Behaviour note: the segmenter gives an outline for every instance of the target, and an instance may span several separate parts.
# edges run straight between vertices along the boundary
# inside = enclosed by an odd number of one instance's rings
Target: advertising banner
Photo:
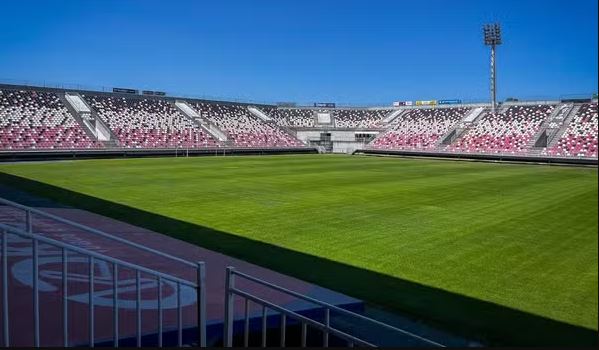
[[[143,90],[142,93],[142,95],[149,95],[164,96],[167,94],[164,92],[159,91]]]
[[[314,103],[314,107],[318,107],[331,108],[335,108],[336,104],[334,103]]]
[[[462,102],[462,100],[458,99],[450,99],[448,100],[439,100],[438,103],[439,105],[456,104],[461,104]]]
[[[138,90],[125,88],[113,88],[113,92],[116,93],[121,93],[134,94],[138,94]]]

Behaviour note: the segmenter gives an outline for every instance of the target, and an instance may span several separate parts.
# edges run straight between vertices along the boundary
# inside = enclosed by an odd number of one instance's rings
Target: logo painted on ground
[[[60,249],[47,244],[39,243],[38,249],[39,282],[38,286],[40,293],[49,293],[60,292],[62,287],[62,253]],[[31,244],[32,240],[9,235],[8,242],[8,257],[12,264],[10,271],[16,281],[33,288],[33,264]],[[87,272],[89,268],[89,258],[79,255],[69,254],[67,267],[68,289],[75,293],[68,295],[68,300],[84,304],[89,304],[89,289],[82,292],[75,292],[89,285],[89,276]],[[113,307],[113,283],[112,264],[98,259],[95,262],[94,275],[94,305]],[[135,299],[136,293],[136,278],[130,273],[119,277],[117,281],[118,291],[118,305],[120,309],[134,309],[138,306]],[[146,310],[153,310],[158,309],[157,295],[158,282],[156,278],[149,278],[142,275],[140,282],[141,297],[140,308]],[[177,283],[162,279],[161,309],[177,309]],[[188,286],[181,286],[181,308],[196,303],[196,291]],[[23,259],[12,262],[20,257]]]

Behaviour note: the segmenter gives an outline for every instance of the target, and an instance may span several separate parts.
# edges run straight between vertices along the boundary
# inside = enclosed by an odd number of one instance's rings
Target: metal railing
[[[69,343],[68,312],[69,252],[82,254],[86,257],[87,277],[73,277],[79,282],[87,282],[89,293],[87,297],[89,325],[89,346],[93,346],[96,341],[94,333],[94,303],[95,265],[100,262],[112,263],[113,346],[119,346],[119,270],[124,269],[133,270],[135,274],[136,316],[136,345],[141,346],[141,273],[151,275],[158,287],[158,346],[162,346],[163,320],[162,285],[167,282],[176,285],[177,315],[177,345],[183,345],[182,333],[181,292],[182,287],[194,288],[196,292],[198,333],[198,345],[206,346],[206,307],[205,267],[203,262],[194,263],[96,229],[88,227],[49,213],[0,198],[0,203],[23,211],[25,215],[25,224],[23,228],[0,223],[2,238],[1,256],[2,280],[3,339],[4,346],[10,346],[10,335],[8,261],[9,233],[31,241],[33,302],[33,322],[34,346],[40,346],[40,342],[39,257],[39,242],[59,249],[62,269],[55,274],[62,279],[62,306],[63,346],[78,345]],[[224,346],[233,346],[233,332],[234,314],[233,301],[235,296],[245,299],[244,345],[248,346],[249,328],[249,302],[262,306],[262,346],[266,344],[268,309],[281,315],[281,324],[280,345],[285,346],[288,321],[300,323],[301,327],[301,345],[306,346],[308,327],[322,332],[322,346],[329,347],[329,336],[346,341],[348,346],[375,346],[375,344],[331,325],[330,321],[331,313],[352,317],[383,329],[391,330],[421,341],[430,346],[443,346],[438,343],[404,330],[287,289],[238,271],[228,266],[226,278],[226,290],[224,324]],[[195,283],[187,280],[95,252],[67,243],[50,238],[34,232],[34,218],[38,215],[80,229],[84,231],[146,251],[196,269],[197,278]],[[235,284],[236,276],[273,290],[318,306],[325,311],[325,322],[318,321],[264,299],[247,290],[237,288]]]
[[[540,153],[537,151],[529,150],[525,153],[497,152],[484,151],[476,152],[461,152],[439,148],[429,150],[425,149],[424,145],[411,146],[410,148],[389,148],[387,149],[377,148],[368,144],[362,149],[357,149],[356,152],[365,151],[378,151],[383,152],[387,151],[392,152],[401,152],[409,155],[418,156],[424,154],[428,155],[433,154],[442,157],[449,155],[456,159],[485,159],[485,155],[493,159],[498,160],[495,158],[517,159],[519,158],[523,160],[546,162],[547,159],[564,160],[596,160],[597,158],[587,156],[569,155],[571,156]]]
[[[193,288],[196,292],[198,337],[198,346],[206,346],[206,306],[205,266],[203,262],[198,262],[194,265],[197,270],[197,279],[195,283],[187,280],[85,249],[31,232],[30,220],[26,230],[0,223],[0,229],[2,240],[1,253],[2,291],[3,345],[6,347],[11,346],[10,338],[11,322],[9,306],[8,251],[9,242],[8,238],[11,234],[26,239],[31,240],[33,297],[33,345],[38,348],[41,344],[40,333],[40,308],[39,287],[40,283],[39,262],[39,243],[60,249],[62,258],[61,266],[62,286],[62,308],[63,346],[69,346],[68,310],[69,306],[68,284],[69,280],[68,269],[69,260],[68,253],[76,253],[87,257],[88,269],[88,274],[87,278],[89,291],[88,297],[89,341],[88,346],[92,347],[96,344],[95,333],[94,300],[95,268],[96,264],[101,261],[112,264],[112,291],[113,347],[119,346],[119,285],[118,274],[120,269],[127,269],[135,272],[136,344],[139,348],[142,344],[141,309],[141,273],[149,275],[156,280],[158,288],[158,320],[157,324],[158,346],[163,346],[163,317],[162,288],[163,284],[169,282],[176,285],[177,334],[177,346],[183,346],[183,329],[181,292],[183,287]],[[81,281],[81,277],[76,280]]]
[[[19,86],[25,86],[33,88],[46,88],[81,91],[92,91],[109,93],[113,91],[113,87],[98,85],[84,84],[38,80],[12,79],[13,78],[0,77],[0,84]],[[176,98],[198,99],[208,101],[268,105],[277,105],[277,101],[269,101],[251,98],[247,96],[229,96],[202,94],[185,93],[180,91],[166,91],[167,98],[178,97]],[[551,102],[572,98],[592,98],[593,92],[585,93],[565,94],[549,96],[532,95],[520,96],[518,101],[507,101],[502,103],[524,103],[532,101],[535,103],[542,102]],[[391,101],[374,101],[358,103],[349,101],[336,101],[336,108],[392,108]],[[462,105],[483,104],[489,105],[488,99],[471,96],[461,97]],[[298,101],[295,106],[289,108],[314,108],[311,102],[305,101]],[[164,90],[145,87],[143,90]],[[133,95],[147,97],[146,95]],[[141,90],[141,88],[135,88]]]
[[[310,297],[238,271],[233,267],[226,267],[225,296],[224,345],[232,348],[234,335],[234,306],[235,296],[240,297],[244,300],[243,343],[244,348],[249,346],[249,302],[254,303],[262,307],[261,320],[261,344],[264,348],[267,344],[267,327],[268,309],[280,314],[280,328],[279,347],[286,347],[287,318],[299,322],[301,329],[301,346],[305,347],[307,343],[307,335],[308,327],[318,330],[322,333],[322,347],[328,347],[330,335],[346,342],[347,346],[375,347],[378,345],[335,327],[331,323],[331,312],[366,322],[373,326],[395,332],[402,335],[419,340],[428,346],[444,347],[444,345],[413,333],[339,307]],[[299,313],[271,302],[236,286],[236,276],[275,291],[280,292],[318,306],[324,310],[324,322],[310,318]]]
[[[32,232],[34,214],[72,227],[105,238],[116,241],[143,251],[157,255],[177,262],[192,268],[196,268],[197,267],[196,263],[174,256],[138,243],[133,242],[128,240],[105,232],[94,228],[89,227],[47,212],[17,203],[0,197],[0,204],[3,204],[13,208],[22,210],[25,214],[25,224],[27,232]]]
[[[3,78],[0,77],[0,85],[11,85],[14,87],[26,87],[35,88],[58,89],[67,91],[88,92],[92,92],[113,93],[113,86],[108,86],[51,81],[39,80],[30,80]],[[269,101],[258,99],[253,99],[246,96],[227,96],[196,93],[188,93],[177,91],[165,91],[166,96],[158,96],[162,98],[174,98],[197,99],[207,101],[250,104],[269,105],[274,105],[274,101]],[[136,87],[137,91],[146,90],[164,90],[151,88],[142,88]],[[155,97],[151,95],[144,95],[137,93],[130,96],[147,97]]]

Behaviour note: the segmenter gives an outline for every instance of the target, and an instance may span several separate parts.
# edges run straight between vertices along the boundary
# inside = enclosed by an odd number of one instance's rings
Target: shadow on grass
[[[250,239],[104,200],[32,180],[0,172],[0,184],[47,198],[53,201],[93,212],[158,232],[311,282],[363,300],[388,310],[421,319],[430,324],[445,329],[494,345],[523,346],[596,346],[598,333],[594,330],[557,321],[499,305],[359,268]]]

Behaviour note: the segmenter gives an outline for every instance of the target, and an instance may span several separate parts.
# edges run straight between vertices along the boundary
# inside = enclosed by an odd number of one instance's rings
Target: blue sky
[[[598,83],[597,0],[541,1],[425,0],[395,1],[307,0],[181,1],[102,0],[58,1],[0,0],[0,79],[60,83],[74,83],[90,86],[116,86],[161,90],[169,93],[262,101],[329,102],[360,104],[389,104],[395,100],[460,98],[466,100],[488,99],[488,50],[482,43],[482,23],[501,22],[505,44],[498,48],[498,97],[547,98],[563,95],[596,92]]]

